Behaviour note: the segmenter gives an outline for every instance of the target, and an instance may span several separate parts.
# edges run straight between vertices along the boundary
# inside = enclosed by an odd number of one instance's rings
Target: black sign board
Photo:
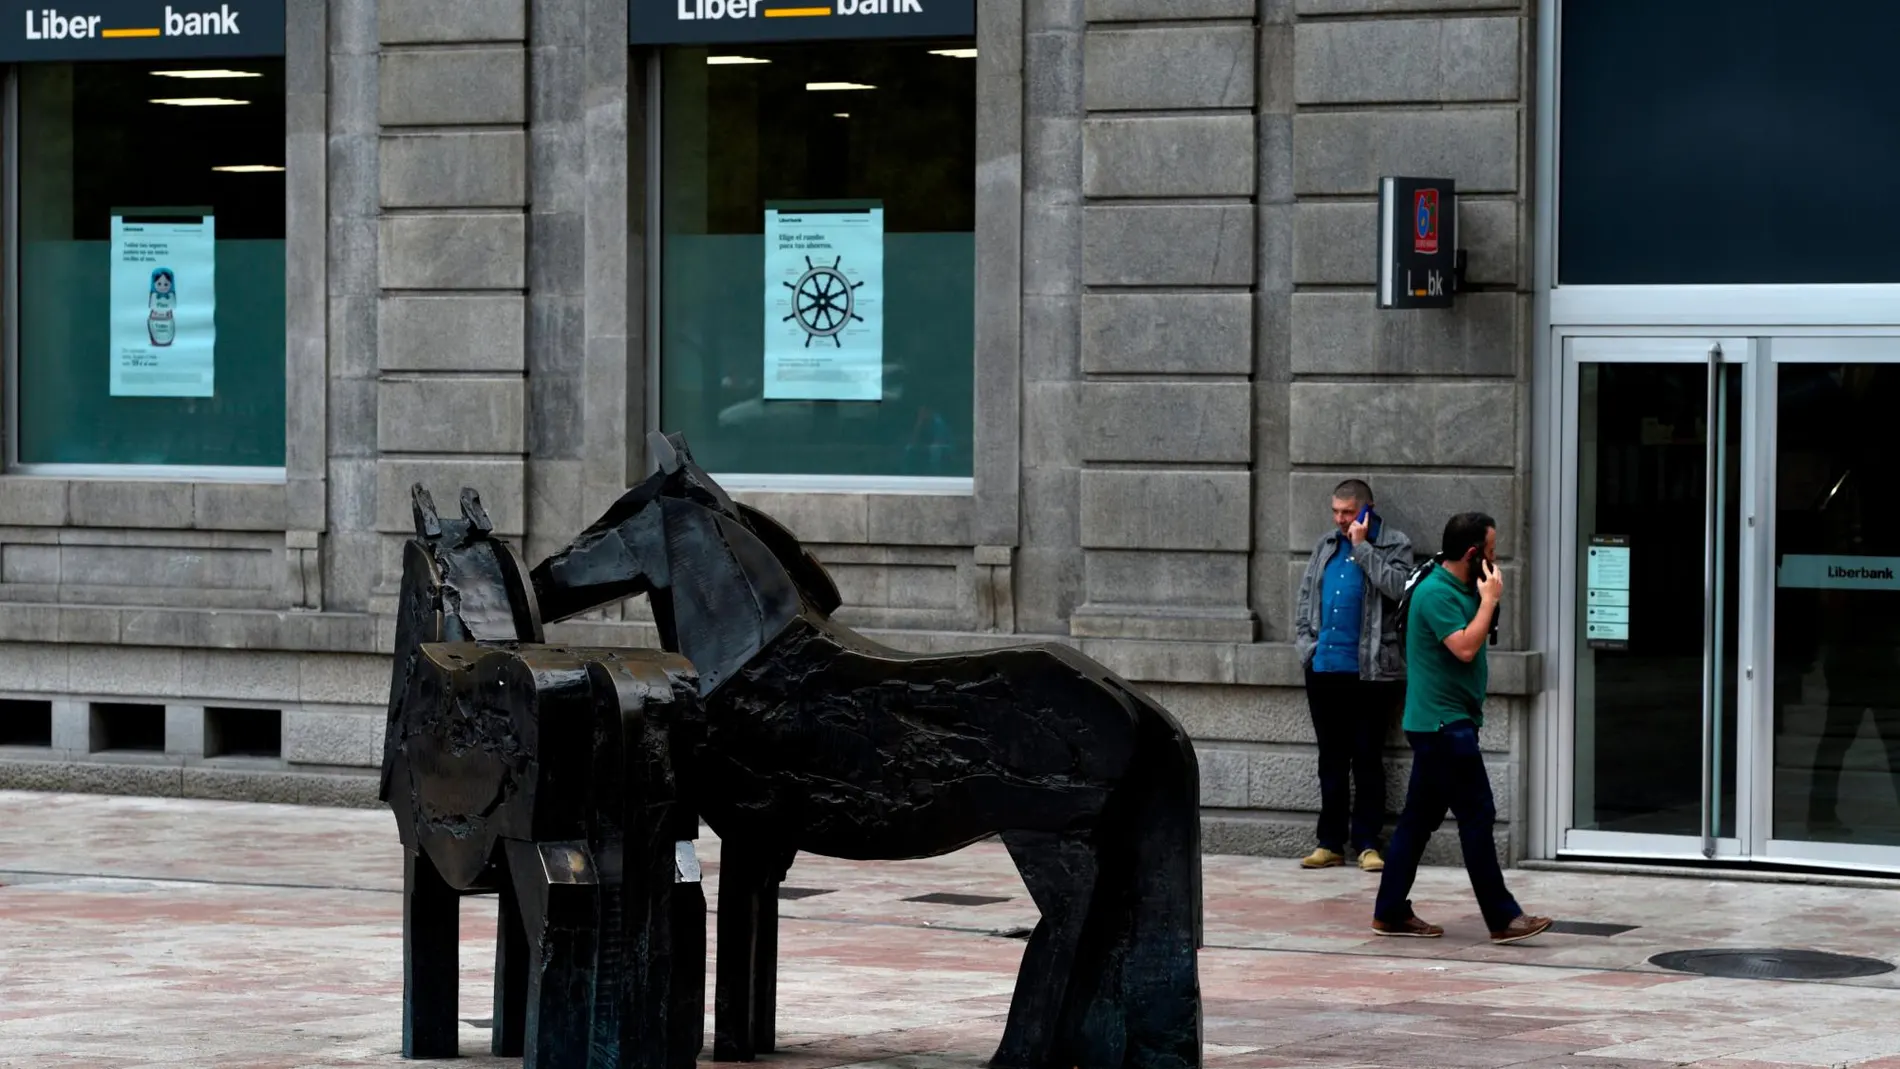
[[[629,0],[630,40],[634,45],[699,44],[737,44],[881,38],[942,38],[973,37],[975,33],[975,0]]]
[[[17,0],[0,0],[0,62],[14,63],[113,60],[198,59],[280,56],[284,53],[285,25],[284,0]]]
[[[1384,309],[1451,308],[1458,275],[1458,217],[1455,184],[1452,179],[1385,177],[1380,184],[1378,307]]]

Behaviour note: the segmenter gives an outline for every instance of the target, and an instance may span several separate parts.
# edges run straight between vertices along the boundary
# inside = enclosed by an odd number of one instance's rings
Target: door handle
[[[1717,611],[1719,575],[1718,560],[1721,443],[1720,406],[1723,351],[1718,342],[1709,348],[1707,405],[1705,423],[1706,455],[1705,490],[1705,550],[1704,663],[1702,697],[1702,791],[1701,824],[1702,851],[1705,858],[1713,858],[1716,852],[1715,793],[1719,780],[1715,771],[1717,682],[1716,677],[1717,628],[1720,624]]]

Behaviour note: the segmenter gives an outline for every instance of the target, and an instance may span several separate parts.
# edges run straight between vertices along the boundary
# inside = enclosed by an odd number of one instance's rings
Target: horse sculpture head
[[[803,611],[827,617],[842,600],[828,574],[788,530],[758,510],[736,502],[694,461],[682,436],[649,435],[656,468],[643,482],[629,490],[567,547],[535,568],[532,578],[544,619],[552,623],[629,597],[648,595],[663,646],[687,656],[700,671],[702,692],[710,692]]]

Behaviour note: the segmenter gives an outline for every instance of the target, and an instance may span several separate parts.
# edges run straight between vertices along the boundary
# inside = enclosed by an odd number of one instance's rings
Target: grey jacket
[[[1413,547],[1407,535],[1380,521],[1364,543],[1352,547],[1344,534],[1336,530],[1321,538],[1306,569],[1299,591],[1295,624],[1296,646],[1303,666],[1310,665],[1317,645],[1324,569],[1338,543],[1346,545],[1365,574],[1367,590],[1361,623],[1359,653],[1360,679],[1371,681],[1393,681],[1405,679],[1405,665],[1394,613],[1414,564]]]

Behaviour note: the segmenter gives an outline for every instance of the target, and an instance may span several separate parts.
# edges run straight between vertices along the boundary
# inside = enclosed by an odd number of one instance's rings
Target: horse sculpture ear
[[[478,492],[474,489],[465,487],[461,493],[460,503],[462,514],[474,531],[484,535],[490,534],[494,527],[480,500]]]
[[[681,467],[681,460],[679,454],[666,436],[658,432],[651,432],[649,436],[649,448],[654,458],[657,472],[669,475],[677,473]]]
[[[418,537],[439,538],[442,533],[439,517],[431,496],[421,483],[412,484],[412,511]]]

